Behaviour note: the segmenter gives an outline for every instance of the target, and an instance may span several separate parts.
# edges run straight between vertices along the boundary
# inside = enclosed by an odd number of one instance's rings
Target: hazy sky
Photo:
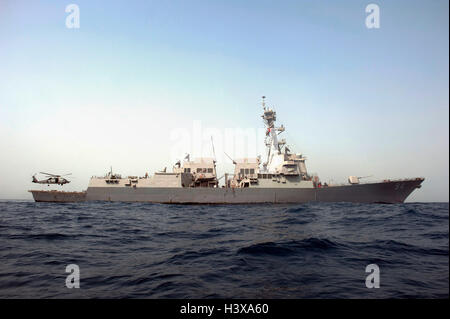
[[[111,166],[122,175],[139,175],[172,166],[174,148],[181,153],[193,152],[194,144],[203,145],[202,155],[211,156],[209,127],[225,137],[227,130],[244,129],[256,131],[262,127],[260,97],[266,94],[268,104],[276,109],[279,123],[286,126],[285,137],[292,150],[307,155],[309,172],[317,172],[323,181],[345,182],[348,175],[373,175],[373,180],[422,176],[426,178],[422,188],[414,192],[409,201],[448,201],[449,195],[449,33],[448,0],[397,1],[376,1],[380,8],[380,29],[366,29],[366,6],[372,1],[266,1],[262,0],[186,1],[10,1],[0,0],[0,198],[32,198],[26,190],[40,188],[31,183],[31,175],[39,171],[61,173],[72,172],[75,178],[66,190],[86,190],[90,176],[104,174]],[[80,9],[80,29],[66,28],[66,5],[76,3]],[[216,148],[219,171],[232,170],[231,162],[223,155],[220,136]],[[185,144],[175,137],[180,131],[191,141],[184,151],[178,149]],[[249,142],[251,155],[263,147],[263,139],[254,151],[256,140]],[[195,130],[202,126],[202,136],[195,137]]]

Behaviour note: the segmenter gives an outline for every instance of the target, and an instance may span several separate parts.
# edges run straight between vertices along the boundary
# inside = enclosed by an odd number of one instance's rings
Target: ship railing
[[[395,178],[378,180],[370,181],[357,184],[341,183],[331,183],[327,182],[327,186],[330,187],[342,186],[359,185],[376,184],[380,183],[399,182],[406,182],[424,180],[424,178],[422,177],[417,177],[415,178]],[[322,187],[324,183],[322,181]]]

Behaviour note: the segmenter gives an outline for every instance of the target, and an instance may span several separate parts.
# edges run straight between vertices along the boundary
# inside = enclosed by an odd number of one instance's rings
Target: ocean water
[[[0,201],[0,298],[449,298],[449,203],[412,203],[395,205],[338,203],[334,204],[315,203],[296,205],[237,205],[227,206],[167,205],[134,203],[38,203],[23,201]],[[80,289],[67,289],[66,284],[66,267],[70,264],[77,264],[80,270]],[[370,264],[377,264],[380,270],[380,288],[366,288],[366,267]]]

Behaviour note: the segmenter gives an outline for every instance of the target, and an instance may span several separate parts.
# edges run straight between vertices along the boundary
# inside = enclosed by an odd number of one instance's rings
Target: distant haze
[[[264,149],[261,115],[261,95],[267,96],[267,104],[277,110],[277,125],[285,124],[286,132],[282,134],[292,151],[307,156],[307,167],[324,181],[345,182],[349,175],[370,176],[369,181],[391,178],[426,177],[422,187],[409,197],[407,201],[449,201],[449,195],[449,15],[448,0],[423,1],[376,1],[380,8],[380,29],[367,29],[365,23],[367,1],[236,1],[124,1],[120,2],[74,1],[80,7],[80,29],[68,29],[65,24],[67,3],[59,1],[7,1],[0,1],[0,199],[31,199],[28,189],[60,189],[31,183],[31,176],[41,171],[60,174],[72,173],[72,182],[61,189],[67,190],[86,190],[91,175],[104,175],[111,167],[123,175],[151,174],[166,167],[170,170],[176,159],[190,152],[192,157],[213,156],[210,135],[214,135],[215,150],[220,175],[226,170],[232,173],[233,165],[224,154],[254,157]],[[231,141],[245,144],[243,152],[235,151],[235,147],[227,145],[226,133],[233,130],[253,131],[256,135]],[[187,132],[189,140],[184,151],[176,132]],[[201,135],[196,137],[194,130],[201,124]]]

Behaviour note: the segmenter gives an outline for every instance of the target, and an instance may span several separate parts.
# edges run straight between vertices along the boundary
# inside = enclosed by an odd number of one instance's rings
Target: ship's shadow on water
[[[448,298],[449,290],[449,240],[448,203],[419,203],[388,205],[379,204],[317,203],[297,205],[166,205],[161,204],[92,202],[66,204],[22,202],[0,202],[0,297],[5,298],[409,298]],[[65,285],[67,274],[65,270],[70,263],[80,267],[80,289],[68,289]],[[366,284],[366,267],[370,264],[377,264],[380,270],[380,288],[367,289]]]

